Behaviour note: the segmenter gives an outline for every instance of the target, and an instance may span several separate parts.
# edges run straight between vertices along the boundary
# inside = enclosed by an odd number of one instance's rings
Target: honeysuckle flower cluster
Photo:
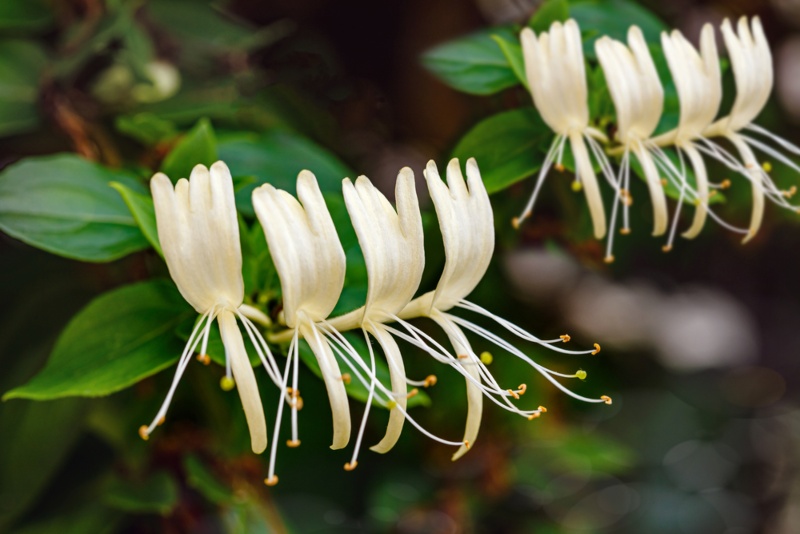
[[[691,225],[681,233],[686,238],[697,237],[709,216],[726,228],[744,235],[743,243],[755,236],[763,219],[765,197],[783,207],[798,211],[798,207],[789,201],[797,189],[780,190],[769,176],[770,162],[760,163],[753,148],[800,172],[800,168],[786,154],[800,155],[800,148],[752,123],[767,102],[773,83],[771,52],[758,17],[740,19],[736,30],[727,18],[720,27],[735,79],[737,95],[729,115],[717,118],[722,97],[721,69],[713,27],[707,23],[701,31],[699,51],[678,30],[661,34],[661,44],[680,102],[679,124],[672,130],[653,136],[663,113],[664,89],[641,29],[631,26],[626,44],[604,36],[595,41],[595,51],[616,110],[615,146],[601,147],[600,142],[608,143],[604,135],[591,126],[588,110],[587,83],[580,30],[575,20],[553,24],[548,31],[537,36],[528,27],[520,33],[526,73],[535,107],[556,135],[539,173],[536,185],[522,216],[512,221],[516,227],[530,214],[545,176],[553,165],[560,168],[567,138],[575,160],[577,183],[585,190],[596,238],[606,235],[606,217],[592,164],[596,162],[614,191],[607,243],[606,261],[613,261],[612,249],[619,208],[623,209],[621,233],[629,234],[630,178],[631,157],[635,157],[644,175],[653,207],[654,219],[653,236],[668,235],[664,251],[672,248],[684,199],[695,205]],[[708,205],[716,191],[730,186],[730,180],[710,182],[703,156],[716,160],[751,183],[753,203],[749,226],[741,229],[722,220]],[[680,193],[670,224],[664,188],[670,181]],[[715,139],[724,138],[738,151],[738,158],[721,146]],[[619,169],[615,174],[605,154],[620,156]],[[677,151],[677,165],[664,149]],[[693,184],[687,171],[690,165],[694,179]]]
[[[456,309],[487,317],[516,337],[567,354],[598,354],[599,344],[588,350],[568,350],[555,345],[569,341],[569,335],[544,341],[465,299],[486,273],[494,248],[493,213],[476,161],[467,161],[465,181],[457,159],[448,164],[446,185],[432,161],[424,174],[442,232],[446,261],[436,289],[416,297],[425,264],[423,229],[413,172],[405,167],[398,175],[395,191],[396,207],[364,176],[342,182],[345,204],[365,260],[369,284],[364,306],[338,317],[330,317],[344,287],[346,261],[341,242],[313,173],[303,170],[297,178],[297,197],[265,183],[252,193],[253,204],[281,283],[283,300],[282,327],[269,333],[271,343],[288,344],[282,369],[257,325],[274,327],[264,312],[243,303],[242,261],[231,175],[224,163],[218,161],[209,170],[198,164],[188,181],[182,178],[175,185],[160,172],[151,181],[160,241],[169,271],[183,297],[201,314],[181,356],[170,391],[152,423],[139,429],[144,440],[164,418],[178,383],[194,353],[205,363],[209,332],[215,318],[218,322],[225,351],[226,373],[220,384],[225,390],[238,389],[250,431],[253,452],[262,453],[267,447],[267,426],[254,372],[247,355],[239,323],[248,335],[270,380],[280,391],[265,483],[274,486],[277,448],[285,407],[290,409],[290,447],[300,446],[298,413],[303,405],[298,382],[300,339],[305,340],[317,360],[327,390],[333,419],[333,450],[347,447],[353,430],[345,385],[355,378],[368,389],[368,397],[347,470],[355,469],[369,411],[374,403],[391,410],[385,436],[370,449],[385,454],[396,444],[406,420],[431,439],[457,448],[453,460],[463,455],[477,438],[485,398],[518,415],[535,420],[546,408],[522,409],[516,403],[528,388],[524,383],[512,388],[500,386],[489,370],[492,354],[483,350],[479,356],[467,338],[467,331],[518,357],[567,394],[584,401],[611,404],[610,397],[589,398],[573,393],[556,378],[586,378],[586,372],[560,373],[541,366],[511,342],[451,310]],[[398,340],[418,348],[462,375],[466,380],[468,412],[463,440],[441,438],[420,425],[407,411],[407,399],[437,382],[435,374],[416,380],[408,377]],[[451,343],[449,350],[409,320],[428,317],[441,327]],[[371,338],[380,346],[389,369],[390,384],[384,384],[377,378],[376,357]],[[369,354],[368,362],[342,333],[349,330],[362,331]]]

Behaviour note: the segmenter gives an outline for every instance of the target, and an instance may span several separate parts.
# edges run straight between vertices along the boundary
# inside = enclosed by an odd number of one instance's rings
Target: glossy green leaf
[[[154,513],[166,515],[174,509],[178,501],[178,484],[171,475],[163,471],[152,473],[142,481],[132,481],[127,479],[117,478],[113,479],[104,493],[102,498],[104,503],[112,508],[127,512],[138,513]]]
[[[39,124],[40,116],[38,108],[39,88],[40,79],[47,62],[47,58],[44,51],[37,43],[19,40],[1,40],[0,45],[0,136],[16,134],[32,130]],[[0,7],[0,30],[2,25],[2,11],[4,7]],[[0,6],[5,4],[0,1]]]
[[[107,395],[125,388],[173,364],[179,356],[184,344],[173,334],[176,326],[195,314],[170,281],[152,280],[119,288],[97,298],[75,316],[61,335],[44,369],[26,384],[16,388],[5,394],[4,399],[23,398],[42,400],[71,396],[86,396],[91,397]]]
[[[66,154],[25,159],[0,172],[0,230],[31,245],[68,258],[97,262],[110,261],[147,247],[148,243],[119,194],[109,186],[109,182],[117,182],[135,190],[143,190],[137,181],[124,171],[112,170],[73,155]]]
[[[120,132],[146,145],[154,145],[160,142],[172,139],[179,134],[174,123],[152,113],[143,112],[130,115],[117,117],[115,124],[116,129]]]
[[[528,88],[529,86],[526,74],[522,49],[518,40],[510,41],[500,35],[492,35],[492,37],[498,45],[518,80],[524,86]]]
[[[567,0],[545,0],[536,10],[527,24],[537,33],[548,31],[552,23],[557,21],[564,22],[570,17],[570,8]]]
[[[369,392],[368,387],[361,383],[340,356],[334,352],[342,373],[350,373],[352,378],[350,383],[345,386],[348,396],[364,404],[367,400]],[[318,377],[322,377],[318,362],[306,341],[302,339],[299,344],[299,350],[300,358],[307,367]],[[370,364],[369,349],[360,333],[348,332],[343,334],[353,347],[368,367]],[[389,369],[378,345],[374,344],[375,353],[376,375],[381,383],[388,388],[390,387]],[[408,400],[408,407],[421,405],[430,406],[430,399],[422,390]]]
[[[210,166],[218,160],[217,143],[213,129],[209,121],[202,118],[174,147],[165,158],[162,164],[161,171],[169,177],[174,182],[181,178],[189,178],[193,167],[199,164]]]
[[[627,41],[627,33],[630,26],[635,25],[641,29],[647,41],[655,43],[659,42],[660,32],[670,29],[650,11],[638,4],[629,0],[578,0],[570,3],[569,9],[570,17],[577,21],[582,31],[588,38],[584,40],[584,52],[587,58],[595,58],[594,41],[601,36],[607,36],[625,42]]]
[[[139,193],[124,185],[118,182],[111,182],[109,185],[120,193],[141,231],[159,255],[164,256],[160,244],[157,231],[153,201],[151,196]]]
[[[538,171],[544,158],[543,150],[553,137],[552,133],[544,124],[533,107],[504,112],[485,119],[472,128],[460,141],[453,152],[453,157],[457,157],[464,161],[472,156],[476,159],[488,191],[492,193],[502,190],[515,183],[532,175]]]
[[[492,28],[440,45],[426,52],[422,59],[424,66],[452,88],[472,94],[483,95],[493,94],[519,83],[519,80],[492,36],[496,35],[510,42],[516,41],[516,32],[509,28]]]
[[[322,191],[341,193],[341,183],[345,177],[352,176],[352,172],[337,158],[325,149],[303,137],[289,132],[278,130],[272,130],[261,135],[251,134],[237,135],[222,139],[219,144],[219,156],[229,167],[234,176],[253,176],[256,182],[236,192],[237,206],[243,214],[252,216],[253,212],[251,200],[252,190],[263,183],[269,183],[278,188],[294,193],[297,176],[301,170],[306,169],[314,173]]]

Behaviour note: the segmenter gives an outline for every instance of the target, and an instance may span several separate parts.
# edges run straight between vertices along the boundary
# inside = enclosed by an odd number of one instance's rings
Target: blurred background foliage
[[[678,27],[693,41],[702,23],[745,14],[762,16],[776,63],[776,92],[758,122],[796,141],[800,112],[800,6],[791,0],[686,0],[635,3],[624,0],[550,1],[543,8],[537,0],[407,0],[400,2],[297,0],[208,2],[204,0],[4,0],[0,7],[0,219],[3,270],[0,392],[7,394],[0,414],[0,531],[17,533],[154,532],[453,532],[792,533],[800,522],[800,413],[797,386],[800,369],[800,286],[796,272],[800,232],[794,215],[770,209],[760,234],[748,246],[714,226],[666,255],[649,235],[649,202],[635,202],[632,235],[618,240],[615,264],[603,265],[603,244],[592,239],[584,200],[570,190],[570,170],[547,181],[534,218],[516,232],[509,225],[526,200],[549,136],[532,108],[519,71],[518,28],[528,23],[538,30],[569,14],[581,22],[590,61],[593,35],[621,36],[635,22],[654,40],[664,28]],[[603,354],[580,362],[529,348],[540,362],[567,372],[583,367],[590,376],[578,391],[613,395],[614,406],[585,405],[561,395],[541,379],[529,381],[525,400],[549,407],[545,417],[530,423],[489,406],[476,447],[455,464],[450,452],[408,428],[389,456],[363,455],[355,472],[342,471],[348,451],[329,451],[330,416],[323,384],[303,370],[302,448],[280,450],[278,487],[264,487],[265,460],[251,453],[237,395],[219,391],[220,368],[190,365],[165,425],[144,443],[135,431],[158,410],[172,372],[146,377],[173,364],[195,317],[164,278],[145,180],[156,170],[186,177],[194,164],[224,160],[233,171],[242,221],[247,294],[270,311],[279,309],[280,290],[248,198],[253,187],[266,181],[291,191],[299,169],[315,172],[339,227],[348,257],[347,287],[337,309],[343,312],[362,304],[366,287],[362,261],[339,194],[341,178],[365,173],[389,193],[398,168],[408,165],[419,174],[428,158],[443,164],[452,155],[477,158],[493,197],[498,233],[496,260],[472,299],[546,339],[569,331],[583,347],[600,340]],[[439,380],[413,413],[439,435],[459,436],[466,416],[462,379],[438,371]],[[443,259],[434,218],[426,214],[426,289],[436,285]],[[749,186],[728,189],[721,211],[730,219],[747,220],[750,203]],[[528,368],[496,350],[491,368],[500,383],[515,383]],[[614,124],[599,69],[590,72],[593,115]],[[417,377],[438,370],[426,357],[409,350],[403,356]],[[669,82],[662,130],[673,126],[678,107]],[[372,413],[365,440],[379,438],[387,414]],[[776,165],[772,177],[783,187],[797,182],[788,170]],[[279,393],[262,388],[268,419]],[[724,112],[736,91],[727,72]],[[50,357],[60,376],[38,374]],[[109,343],[131,358],[109,359]],[[85,367],[93,358],[110,360],[95,370]],[[643,184],[634,184],[633,197],[645,199]]]

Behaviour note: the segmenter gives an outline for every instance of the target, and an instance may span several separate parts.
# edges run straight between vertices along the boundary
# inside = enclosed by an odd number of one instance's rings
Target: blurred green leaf
[[[5,394],[3,399],[24,398],[43,400],[69,396],[104,396],[123,389],[173,364],[179,357],[183,344],[173,333],[177,325],[196,313],[184,301],[172,283],[162,280],[152,280],[119,288],[97,298],[75,316],[61,335],[44,369],[25,385],[16,388]]]
[[[134,481],[115,477],[103,493],[102,497],[103,503],[112,508],[127,512],[138,513],[154,513],[166,515],[174,509],[178,501],[178,485],[172,476],[165,472],[161,471],[150,474],[144,481]]]
[[[4,405],[0,411],[0,435],[12,438],[0,440],[0,497],[0,532],[16,517],[27,509],[43,491],[69,453],[81,432],[81,422],[85,414],[85,401],[78,399],[66,399],[57,402],[43,403],[20,401]]]
[[[186,472],[186,481],[188,485],[199,492],[212,503],[223,505],[233,502],[235,498],[232,490],[220,481],[208,468],[200,459],[193,455],[189,455],[184,458],[183,465]]]
[[[237,206],[242,214],[253,217],[251,198],[253,189],[259,185],[269,183],[278,188],[294,193],[297,176],[301,170],[306,169],[314,173],[323,192],[336,192],[340,195],[342,179],[353,174],[341,161],[328,151],[309,140],[296,134],[275,129],[261,135],[253,134],[239,134],[222,138],[218,146],[220,159],[226,162],[234,176],[254,176],[257,182],[236,192]]]
[[[527,24],[537,33],[548,31],[551,24],[557,21],[564,22],[570,17],[570,9],[568,0],[545,0],[536,10]]]
[[[148,243],[122,199],[108,184],[115,181],[134,190],[143,189],[132,176],[122,171],[109,169],[76,156],[65,154],[24,159],[0,172],[0,228],[8,234],[29,244],[55,254],[84,261],[101,262],[110,261],[147,247]]]
[[[47,62],[47,57],[44,51],[37,43],[19,40],[1,40],[0,45],[0,137],[25,132],[33,129],[39,124],[40,118],[38,104],[40,79]],[[0,27],[2,24],[2,12],[8,5],[0,2],[0,18]]]
[[[128,208],[133,216],[141,231],[159,255],[163,256],[158,236],[153,201],[151,196],[139,193],[120,183],[112,181],[109,185],[120,193]]]
[[[497,43],[506,59],[520,83],[527,88],[529,87],[525,69],[522,49],[518,40],[510,41],[499,35],[492,35],[493,40]]]
[[[489,193],[494,193],[532,175],[538,171],[544,158],[542,150],[553,137],[552,132],[544,125],[535,109],[531,107],[504,112],[485,119],[472,128],[459,142],[452,154],[463,161],[473,156],[479,165],[484,182]]]
[[[351,374],[351,382],[345,386],[348,396],[362,403],[366,403],[369,393],[367,386],[361,383],[343,360],[333,351],[342,372]],[[300,358],[316,377],[323,378],[316,358],[305,340],[299,340],[299,352]],[[344,335],[368,367],[370,366],[369,350],[361,333],[347,332]],[[383,385],[389,388],[390,380],[388,365],[385,361],[377,344],[374,348],[375,352],[376,376]],[[429,406],[431,402],[427,394],[420,390],[417,395],[412,396],[408,401],[408,408],[420,405]]]
[[[481,95],[493,94],[519,83],[518,78],[501,50],[493,38],[493,35],[510,42],[515,42],[518,38],[513,28],[491,28],[438,46],[426,52],[422,59],[424,66],[452,88],[472,94]]]
[[[219,159],[218,155],[216,138],[210,122],[206,119],[201,119],[175,146],[165,158],[162,164],[161,171],[169,177],[174,182],[181,178],[188,178],[194,166],[201,164],[209,167]]]
[[[657,16],[647,9],[636,3],[629,0],[577,0],[570,3],[569,9],[570,17],[576,20],[584,33],[589,36],[584,41],[584,53],[587,58],[594,59],[596,55],[594,49],[594,41],[601,36],[607,36],[626,43],[629,26],[636,25],[641,29],[647,41],[655,43],[659,42],[660,33],[669,29]]]
[[[177,136],[178,132],[173,122],[164,119],[152,113],[144,112],[132,115],[116,117],[115,126],[118,131],[146,145],[154,145],[160,142],[169,140]]]
[[[53,9],[43,0],[3,0],[0,4],[0,31],[21,32],[36,31],[45,29],[53,23],[54,15]]]
[[[13,530],[11,534],[52,534],[56,532],[60,534],[104,534],[114,532],[121,518],[119,514],[108,509],[94,502],[91,502],[80,508],[67,513],[43,519],[39,518],[35,522]]]

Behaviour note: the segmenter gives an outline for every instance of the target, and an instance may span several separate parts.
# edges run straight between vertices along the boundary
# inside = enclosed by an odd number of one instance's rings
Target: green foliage
[[[40,121],[40,116],[37,104],[40,80],[47,61],[46,55],[42,47],[34,42],[7,39],[0,41],[0,137],[27,132],[37,127]],[[0,28],[4,22],[3,11],[16,4],[12,3],[0,3]]]
[[[72,155],[59,155],[30,158],[8,167],[0,173],[0,227],[4,232],[29,244],[55,254],[84,261],[99,262],[110,261],[147,247],[147,241],[119,195],[108,185],[113,181],[135,190],[142,190],[135,179],[125,172],[107,168]]]
[[[510,40],[499,34],[497,35],[492,35],[493,40],[497,43],[519,82],[528,90],[529,86],[525,70],[523,54],[521,46],[518,39]]]
[[[496,192],[532,175],[540,169],[543,158],[543,151],[554,136],[541,120],[534,108],[522,108],[495,115],[479,123],[464,136],[453,151],[453,156],[465,160],[472,156],[478,161],[486,188],[491,193]]]
[[[425,53],[423,57],[423,65],[448,85],[460,91],[478,95],[487,95],[496,93],[519,83],[519,79],[495,41],[495,37],[510,42],[517,40],[516,32],[509,28],[496,28],[478,32],[463,38],[440,45]]]
[[[109,185],[119,192],[137,224],[144,235],[153,248],[157,251],[159,255],[163,255],[158,236],[156,224],[154,206],[152,196],[140,193],[125,185],[118,182],[110,182]]]
[[[37,32],[48,28],[53,23],[53,11],[48,5],[45,0],[4,0],[0,5],[0,31],[17,33],[22,32],[28,33],[33,32]]]
[[[111,394],[129,386],[171,365],[178,359],[183,345],[173,333],[177,325],[195,313],[185,302],[172,284],[161,280],[152,280],[123,287],[97,298],[76,315],[61,335],[45,368],[29,382],[6,393],[3,399],[22,398],[45,400],[69,396],[84,396],[93,397]]]
[[[175,138],[179,134],[174,123],[161,117],[149,112],[136,113],[136,114],[117,117],[115,124],[116,129],[122,133],[146,145],[152,145]]]
[[[127,479],[115,478],[110,481],[109,485],[103,494],[103,503],[110,507],[122,511],[136,513],[155,513],[163,515],[169,514],[175,507],[178,501],[178,484],[171,475],[163,471],[158,471],[151,474],[141,481],[132,481]]]
[[[186,484],[196,490],[212,503],[221,504],[228,504],[234,501],[235,497],[232,490],[219,480],[217,476],[195,455],[188,455],[184,457],[183,466],[186,473]]]
[[[595,59],[594,42],[598,37],[605,35],[624,42],[627,40],[627,33],[630,26],[634,25],[639,26],[648,42],[659,42],[660,32],[668,30],[667,26],[650,11],[636,3],[629,0],[578,0],[570,3],[569,11],[571,17],[575,19],[588,38],[584,42],[584,52],[587,58]]]
[[[173,148],[163,161],[161,171],[169,177],[174,182],[181,178],[188,178],[194,166],[201,164],[209,167],[219,159],[216,138],[212,127],[209,121],[202,118]]]
[[[536,10],[529,20],[528,24],[538,35],[538,33],[547,31],[552,24],[557,21],[562,22],[566,21],[570,16],[570,6],[568,0],[545,0]]]

